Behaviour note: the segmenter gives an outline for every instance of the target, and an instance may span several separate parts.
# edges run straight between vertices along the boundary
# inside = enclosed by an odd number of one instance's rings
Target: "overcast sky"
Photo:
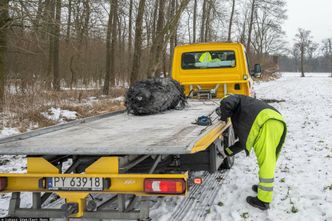
[[[332,37],[332,0],[287,0],[287,10],[288,20],[285,22],[284,29],[286,31],[287,39],[291,44],[297,31],[299,27],[310,30],[314,38],[314,40],[320,43],[323,39]]]

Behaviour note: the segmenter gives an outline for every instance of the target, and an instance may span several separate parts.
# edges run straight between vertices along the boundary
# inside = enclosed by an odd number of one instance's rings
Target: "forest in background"
[[[286,18],[285,0],[249,0],[126,0],[122,1],[112,0],[5,0],[0,4],[3,9],[8,2],[8,17],[2,13],[3,21],[1,32],[6,32],[6,51],[1,53],[6,68],[5,72],[7,80],[20,80],[23,91],[26,84],[37,82],[44,82],[46,88],[60,89],[60,85],[64,87],[72,87],[83,84],[88,85],[92,82],[104,88],[104,94],[108,93],[109,86],[120,85],[156,75],[167,75],[171,70],[170,62],[175,45],[197,42],[222,41],[237,41],[244,44],[253,62],[263,62],[267,55],[282,53],[284,46],[282,24]]]
[[[87,97],[96,96],[115,97],[124,93],[126,87],[138,80],[156,76],[170,76],[172,55],[175,46],[190,43],[218,41],[230,41],[241,42],[246,48],[251,64],[260,63],[267,75],[279,71],[279,65],[288,70],[298,69],[300,57],[307,61],[314,58],[320,61],[326,70],[330,68],[332,57],[330,41],[326,40],[325,54],[320,54],[322,59],[316,56],[318,45],[312,42],[310,34],[296,43],[291,51],[284,38],[283,24],[287,18],[286,0],[89,0],[0,0],[0,112],[3,118],[14,114],[17,119],[39,118],[38,112],[50,106],[67,106],[73,102],[80,103]],[[113,106],[106,102],[105,106]]]

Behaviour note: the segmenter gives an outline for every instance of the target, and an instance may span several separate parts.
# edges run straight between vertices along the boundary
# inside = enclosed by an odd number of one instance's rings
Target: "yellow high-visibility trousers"
[[[259,168],[259,172],[258,199],[264,202],[269,203],[272,201],[274,180],[274,176],[276,164],[281,148],[279,150],[277,154],[277,148],[280,142],[284,129],[284,124],[277,120],[271,119],[266,122],[261,128],[257,137],[254,145],[254,149],[257,159]]]

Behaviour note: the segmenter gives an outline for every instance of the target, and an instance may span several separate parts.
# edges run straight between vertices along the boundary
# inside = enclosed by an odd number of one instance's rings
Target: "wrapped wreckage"
[[[128,112],[137,115],[143,115],[154,114],[162,112],[166,110],[179,108],[183,108],[186,102],[186,98],[183,87],[176,81],[169,78],[153,78],[150,79],[139,81],[130,87],[127,93],[126,98],[126,105]]]

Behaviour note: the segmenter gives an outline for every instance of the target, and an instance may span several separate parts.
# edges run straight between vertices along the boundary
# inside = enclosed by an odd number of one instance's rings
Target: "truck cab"
[[[249,64],[247,60],[246,52],[244,47],[241,43],[218,42],[211,43],[202,43],[177,46],[174,51],[172,73],[172,78],[178,81],[182,85],[184,86],[186,95],[190,97],[207,98],[221,98],[227,94],[241,94],[249,96],[253,96],[252,83],[252,79],[250,75]]]

